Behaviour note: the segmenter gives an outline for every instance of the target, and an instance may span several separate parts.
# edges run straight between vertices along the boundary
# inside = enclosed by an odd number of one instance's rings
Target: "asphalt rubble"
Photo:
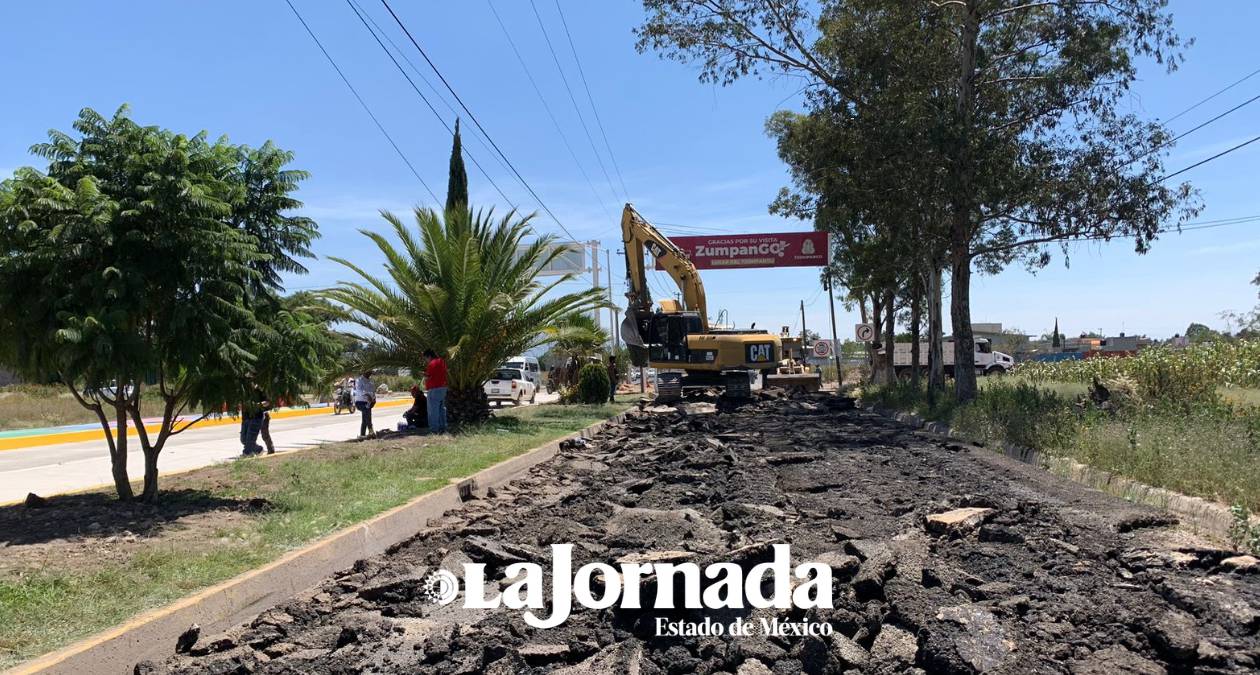
[[[193,636],[169,660],[137,664],[135,673],[354,673],[358,672],[634,674],[723,673],[1065,673],[1084,674],[1239,673],[1260,671],[1260,569],[1236,553],[1204,545],[1177,532],[1169,517],[1061,480],[985,450],[927,434],[860,409],[843,396],[766,391],[743,405],[705,396],[666,406],[645,406],[586,442],[575,442],[525,476],[441,518],[386,554],[360,561],[310,591],[222,634]],[[574,567],[590,562],[651,561],[734,562],[745,570],[767,559],[774,543],[790,543],[794,564],[821,560],[833,569],[835,608],[726,610],[584,609],[575,604],[569,620],[554,629],[532,629],[514,609],[471,609],[430,600],[429,572],[478,561],[499,572],[513,562],[550,563],[550,544],[574,544]],[[656,617],[730,620],[733,616],[831,624],[832,636],[656,636]]]

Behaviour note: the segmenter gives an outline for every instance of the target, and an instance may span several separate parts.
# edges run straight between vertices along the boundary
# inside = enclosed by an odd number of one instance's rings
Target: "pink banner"
[[[672,242],[685,252],[698,269],[717,269],[816,266],[826,266],[828,259],[828,234],[823,232],[794,232],[784,233],[670,237]],[[657,270],[665,269],[658,263]]]

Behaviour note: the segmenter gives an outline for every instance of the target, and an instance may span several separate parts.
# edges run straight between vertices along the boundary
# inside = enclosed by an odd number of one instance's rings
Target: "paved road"
[[[23,500],[30,491],[43,496],[112,484],[108,454],[104,440],[97,440],[0,451],[0,504]],[[234,424],[206,427],[195,427],[170,440],[160,458],[160,469],[166,473],[202,467],[234,459],[240,455],[239,427]],[[332,413],[272,420],[271,433],[277,452],[288,452],[327,442],[343,441],[356,437],[359,430],[358,413],[336,415]],[[395,428],[407,406],[379,407],[374,416],[375,427],[379,430]],[[143,456],[134,437],[129,444],[128,466],[131,477],[136,480],[143,476]],[[539,394],[537,404],[555,401],[555,395]]]

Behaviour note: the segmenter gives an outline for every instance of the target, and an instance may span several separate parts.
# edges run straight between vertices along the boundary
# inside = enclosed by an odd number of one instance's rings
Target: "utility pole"
[[[590,250],[591,267],[592,277],[592,288],[600,288],[600,273],[598,256],[599,248],[599,241],[588,241],[587,245]],[[592,310],[592,318],[598,326],[601,320],[600,316],[600,312],[597,307]]]
[[[619,344],[618,315],[619,311],[613,301],[611,271],[611,250],[606,248],[606,267],[608,299],[610,306],[609,310],[610,314],[610,328],[609,335],[612,342],[611,350],[615,351]]]
[[[842,373],[840,365],[840,358],[839,354],[840,348],[838,340],[835,319],[834,296],[832,288],[832,283],[830,273],[824,279],[824,284],[829,296],[830,317],[832,337],[832,355],[836,370],[837,384],[837,392],[842,386]]]
[[[807,334],[805,319],[805,307],[803,299],[800,301],[801,323],[802,329],[801,333],[802,343],[802,361],[804,358],[804,353]]]

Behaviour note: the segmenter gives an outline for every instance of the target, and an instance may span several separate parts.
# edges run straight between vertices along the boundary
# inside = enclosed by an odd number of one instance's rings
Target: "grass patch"
[[[1238,403],[1249,399],[1246,390],[1223,390],[1221,399],[1195,402],[1177,401],[1144,401],[1107,412],[1076,405],[1084,386],[1075,383],[1041,382],[1033,384],[1019,377],[985,381],[975,402],[960,406],[947,394],[934,405],[928,404],[924,393],[903,385],[868,389],[862,397],[882,407],[915,412],[926,418],[946,423],[970,439],[990,443],[1011,442],[1065,457],[1151,485],[1247,508],[1252,511],[1260,510],[1260,407]],[[1241,398],[1228,392],[1243,393]]]
[[[222,528],[204,527],[192,538],[177,525],[144,541],[124,560],[91,566],[70,563],[11,568],[0,575],[0,670],[111,626],[147,609],[155,608],[277,558],[285,552],[380,513],[493,464],[617,414],[639,397],[635,394],[614,405],[534,406],[500,411],[485,425],[445,440],[414,436],[364,442],[332,444],[267,460],[242,460],[173,477],[164,482],[164,488],[198,490],[223,499],[266,499],[272,505],[267,511],[226,519]]]
[[[0,388],[0,431],[58,426],[83,423],[98,422],[94,413],[82,407],[64,387],[37,385],[11,385]]]

